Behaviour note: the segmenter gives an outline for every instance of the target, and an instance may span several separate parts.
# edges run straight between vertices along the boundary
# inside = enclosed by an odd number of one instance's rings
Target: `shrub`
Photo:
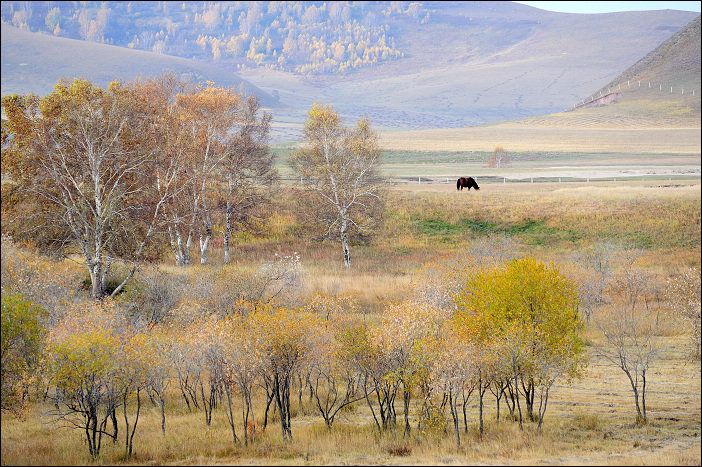
[[[22,294],[2,294],[1,356],[1,378],[2,382],[1,399],[1,406],[3,410],[17,408],[24,402],[24,393],[27,380],[35,371],[38,363],[45,331],[44,324],[47,315],[45,310],[28,300],[23,299]]]

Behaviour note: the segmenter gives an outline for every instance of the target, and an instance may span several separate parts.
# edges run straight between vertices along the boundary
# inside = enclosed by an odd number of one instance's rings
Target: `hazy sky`
[[[552,11],[570,13],[585,13],[589,14],[628,11],[657,10],[667,9],[700,12],[700,6],[701,2],[697,1],[527,1],[523,2],[517,2],[541,9]]]

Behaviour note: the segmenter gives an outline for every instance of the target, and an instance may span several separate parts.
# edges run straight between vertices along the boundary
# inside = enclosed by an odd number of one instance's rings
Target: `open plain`
[[[585,333],[588,364],[581,378],[570,382],[560,381],[553,387],[542,431],[529,421],[522,432],[503,406],[501,420],[496,420],[494,395],[485,394],[485,434],[477,432],[478,405],[474,396],[467,406],[467,425],[461,448],[457,449],[450,430],[433,433],[418,430],[413,406],[411,436],[403,437],[401,433],[378,436],[368,407],[362,400],[343,411],[331,430],[326,427],[305,390],[298,401],[298,385],[293,386],[292,442],[282,441],[275,414],[264,432],[258,432],[249,446],[233,445],[223,409],[214,411],[212,425],[206,426],[201,410],[187,411],[175,383],[167,393],[167,434],[161,435],[159,408],[146,400],[139,423],[133,458],[125,459],[123,443],[106,442],[98,463],[126,465],[215,465],[230,464],[303,465],[700,465],[700,361],[689,358],[689,331],[661,301],[661,327],[654,337],[660,349],[648,373],[648,423],[637,424],[632,392],[624,372],[597,355],[596,349],[605,342],[596,328],[588,322]],[[583,252],[598,244],[635,245],[643,249],[635,267],[655,277],[656,290],[664,292],[666,278],[690,267],[700,268],[700,178],[691,176],[674,179],[586,182],[485,183],[479,192],[459,192],[449,183],[397,183],[389,189],[386,226],[372,242],[353,246],[354,266],[350,271],[343,268],[335,243],[307,243],[296,237],[292,213],[286,212],[283,187],[267,235],[237,240],[232,268],[250,268],[274,254],[299,253],[304,270],[304,297],[319,291],[356,296],[361,306],[355,319],[376,322],[386,302],[414,296],[423,263],[471,255],[495,240],[508,241],[510,256],[530,255],[542,261],[553,261],[566,268]],[[2,417],[2,458],[5,465],[91,464],[81,433],[50,421],[51,404],[37,400],[19,415],[7,414]],[[259,421],[266,401],[261,389],[255,390],[254,407]],[[211,254],[212,267],[221,268],[221,248]],[[161,269],[177,275],[178,270],[165,261]],[[187,273],[195,277],[202,266],[194,266]]]

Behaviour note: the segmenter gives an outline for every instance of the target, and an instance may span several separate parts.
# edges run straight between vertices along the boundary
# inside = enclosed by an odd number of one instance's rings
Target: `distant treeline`
[[[2,1],[1,20],[21,29],[182,57],[231,63],[234,69],[250,66],[260,66],[301,73],[339,73],[392,60],[405,55],[396,43],[395,37],[402,27],[424,24],[431,14],[418,2],[194,2],[141,1],[127,2],[38,2]]]

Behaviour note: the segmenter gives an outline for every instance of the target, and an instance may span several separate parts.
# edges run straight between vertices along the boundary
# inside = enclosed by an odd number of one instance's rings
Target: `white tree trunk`
[[[340,233],[340,237],[344,258],[344,266],[348,268],[352,267],[351,266],[351,262],[349,244],[347,234],[347,223],[345,219],[342,221],[342,225]]]

